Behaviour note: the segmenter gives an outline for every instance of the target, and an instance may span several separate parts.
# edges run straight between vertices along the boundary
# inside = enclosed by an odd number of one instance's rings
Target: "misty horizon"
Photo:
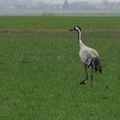
[[[30,1],[39,2],[43,2],[47,4],[63,4],[65,0],[15,0],[15,1],[22,2],[26,1],[24,2],[32,2]],[[93,3],[100,3],[104,1],[115,2],[120,2],[120,0],[93,0],[95,1],[91,0],[67,0],[68,2],[69,3],[82,1],[83,2],[88,1],[86,2]],[[8,1],[10,0],[0,0],[0,2],[3,1],[6,3],[9,2],[9,3],[13,2],[14,0]]]
[[[89,15],[90,13],[99,14],[105,14],[103,13],[111,14],[112,12],[113,16],[115,14],[120,14],[120,0],[95,0],[94,2],[91,0],[63,0],[59,1],[53,0],[10,0],[12,1],[6,0],[0,0],[0,15],[24,15],[22,14],[27,15],[76,15],[85,14]],[[94,3],[98,3],[99,4],[94,4]]]
[[[53,4],[60,4],[64,3],[65,0],[33,0],[36,1],[42,1],[46,3]],[[99,3],[105,0],[93,0],[95,1],[91,0],[67,0],[69,3],[74,2],[83,1],[87,1],[91,3]],[[110,2],[119,2],[120,0],[107,0]],[[28,0],[26,0],[26,1],[27,1]]]

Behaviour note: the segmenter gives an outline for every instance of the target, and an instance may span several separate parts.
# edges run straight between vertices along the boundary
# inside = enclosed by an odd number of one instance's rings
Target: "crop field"
[[[51,17],[15,17],[5,16],[0,18],[0,120],[119,120],[120,118],[120,49],[120,17]],[[81,26],[82,30],[82,39],[85,44],[97,50],[99,54],[103,70],[103,74],[94,74],[93,85],[92,89],[89,79],[84,87],[79,85],[80,81],[85,77],[84,69],[79,57],[79,47],[77,39],[77,36],[75,32],[71,32],[68,30],[72,28],[76,25]]]

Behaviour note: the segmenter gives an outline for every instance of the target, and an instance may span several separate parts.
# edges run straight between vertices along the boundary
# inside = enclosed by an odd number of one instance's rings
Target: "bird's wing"
[[[86,48],[80,51],[80,57],[82,62],[85,63],[89,65],[91,62],[93,58],[98,57],[99,59],[99,56],[96,50],[92,49],[93,48],[86,47]]]
[[[85,48],[86,49],[82,49],[80,52],[80,56],[81,60],[83,63],[88,65],[89,66],[87,67],[92,66],[95,70],[96,71],[102,72],[102,70],[99,59],[99,55],[98,55],[97,51],[91,48]]]
[[[95,50],[91,48],[88,49],[90,49],[90,53],[92,56],[93,57],[99,57],[99,55],[96,50]]]
[[[86,63],[86,59],[89,64],[91,61],[90,59],[89,59],[91,55],[89,50],[88,49],[84,49],[80,51],[80,57],[82,62],[85,63]]]

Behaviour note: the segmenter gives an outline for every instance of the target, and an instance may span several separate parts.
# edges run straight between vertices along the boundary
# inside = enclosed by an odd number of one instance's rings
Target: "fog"
[[[37,16],[42,15],[120,15],[120,0],[85,0],[0,0],[0,15],[39,15]]]
[[[52,4],[57,3],[63,3],[65,1],[63,0],[34,0],[37,1],[43,1],[47,3],[51,3],[49,4],[54,3]],[[88,1],[92,3],[99,3],[103,1],[104,0],[68,0],[68,2],[83,1]],[[120,1],[120,0],[107,0],[111,2],[116,2]],[[28,1],[29,1],[30,0],[28,0]]]

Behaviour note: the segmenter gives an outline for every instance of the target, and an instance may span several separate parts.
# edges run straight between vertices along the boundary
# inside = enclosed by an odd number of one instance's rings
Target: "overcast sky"
[[[63,0],[41,0],[39,1],[43,1],[47,3],[52,3],[50,4],[55,3],[63,3],[65,1]],[[79,1],[83,1],[96,2],[100,2],[104,0],[66,0],[69,2]],[[111,1],[115,2],[120,1],[120,0],[109,0],[107,1]]]

